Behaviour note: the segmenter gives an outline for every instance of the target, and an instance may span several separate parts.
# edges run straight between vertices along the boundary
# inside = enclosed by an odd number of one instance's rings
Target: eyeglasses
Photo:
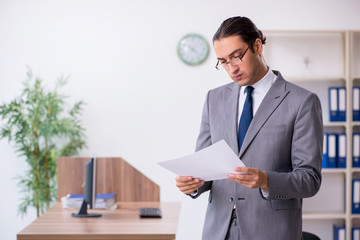
[[[248,47],[244,52],[243,54],[239,54],[238,56],[234,56],[229,60],[231,61],[222,62],[221,63],[219,59],[215,67],[218,70],[224,69],[228,69],[229,68],[229,64],[234,65],[240,64],[242,61],[242,60],[250,46],[248,46]]]

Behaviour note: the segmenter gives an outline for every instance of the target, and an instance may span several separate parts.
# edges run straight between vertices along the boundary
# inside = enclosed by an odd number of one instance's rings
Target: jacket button
[[[230,202],[233,202],[234,201],[234,197],[232,196],[230,196],[229,199]]]

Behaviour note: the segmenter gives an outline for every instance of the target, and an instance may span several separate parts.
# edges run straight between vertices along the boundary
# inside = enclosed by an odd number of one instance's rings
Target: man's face
[[[222,65],[229,75],[231,79],[238,83],[239,85],[243,86],[252,85],[261,79],[264,75],[264,67],[266,71],[266,66],[261,57],[262,46],[259,38],[254,43],[254,47],[255,53],[248,49],[249,46],[238,36],[230,36],[214,41],[214,49],[216,53],[217,57],[219,61],[219,66],[222,62]]]

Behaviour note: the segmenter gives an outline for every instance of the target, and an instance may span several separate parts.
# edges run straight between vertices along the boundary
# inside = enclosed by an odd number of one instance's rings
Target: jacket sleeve
[[[277,199],[304,198],[314,196],[319,190],[321,183],[321,167],[322,159],[323,137],[323,129],[321,105],[319,99],[315,94],[312,93],[305,96],[303,101],[300,105],[297,113],[294,125],[291,147],[291,156],[292,172],[267,172],[269,181],[269,195],[265,198],[270,200]]]
[[[209,96],[211,91],[209,91],[207,95],[206,100],[204,104],[201,123],[200,130],[200,132],[197,139],[195,152],[196,151],[198,151],[211,145],[212,145],[212,142],[210,130],[209,113]],[[196,198],[202,194],[202,193],[207,191],[211,189],[212,181],[208,181],[200,188],[199,188],[197,192],[193,194],[188,195],[193,198]]]

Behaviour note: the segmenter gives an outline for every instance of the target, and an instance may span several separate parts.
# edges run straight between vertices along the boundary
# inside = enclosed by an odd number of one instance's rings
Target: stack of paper
[[[99,209],[108,209],[112,210],[117,208],[116,202],[115,199],[115,193],[108,193],[106,194],[96,194],[96,199],[94,208]],[[61,198],[61,200],[63,208],[80,208],[84,198],[84,194],[69,194],[66,196]]]

